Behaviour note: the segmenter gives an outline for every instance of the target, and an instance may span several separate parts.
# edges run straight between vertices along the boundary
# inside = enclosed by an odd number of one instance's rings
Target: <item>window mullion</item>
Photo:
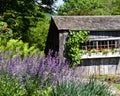
[[[109,39],[107,42],[107,48],[109,49],[110,48],[109,43]]]
[[[99,49],[98,46],[98,41],[96,41],[96,48]]]
[[[115,39],[115,48],[117,48],[117,41]]]

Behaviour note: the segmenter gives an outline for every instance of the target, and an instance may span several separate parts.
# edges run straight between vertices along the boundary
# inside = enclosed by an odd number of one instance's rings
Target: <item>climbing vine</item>
[[[70,62],[71,66],[71,67],[76,65],[79,64],[80,64],[81,60],[81,56],[80,52],[81,54],[81,49],[80,48],[81,44],[89,40],[88,35],[89,32],[87,31],[70,31],[68,35],[68,36],[66,44],[66,55],[67,59],[69,59],[71,63]]]

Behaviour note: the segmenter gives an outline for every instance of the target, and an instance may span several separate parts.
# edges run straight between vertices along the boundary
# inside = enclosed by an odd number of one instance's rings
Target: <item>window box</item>
[[[103,58],[116,57],[120,57],[120,49],[115,49],[113,53],[113,50],[105,49],[100,52],[101,51],[99,51],[95,53],[96,52],[89,51],[85,54],[82,54],[82,59],[93,58]]]

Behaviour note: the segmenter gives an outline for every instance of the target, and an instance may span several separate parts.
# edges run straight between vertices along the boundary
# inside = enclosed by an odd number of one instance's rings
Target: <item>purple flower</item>
[[[0,52],[0,72],[8,73],[14,76],[16,76],[16,78],[19,78],[20,82],[26,83],[24,84],[30,84],[24,82],[38,82],[40,83],[36,83],[40,86],[46,82],[50,84],[47,85],[52,85],[57,83],[58,82],[62,82],[66,80],[77,80],[81,77],[84,70],[84,67],[81,67],[69,68],[69,62],[65,60],[61,60],[58,53],[55,53],[54,58],[53,55],[51,57],[52,52],[51,50],[47,57],[45,57],[41,55],[35,55],[32,57],[27,56],[21,59],[21,57],[19,55],[14,58],[12,58],[12,52],[8,52],[6,53]]]

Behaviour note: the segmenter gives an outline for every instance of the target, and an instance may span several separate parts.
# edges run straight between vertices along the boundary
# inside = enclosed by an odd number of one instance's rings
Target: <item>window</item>
[[[89,36],[91,38],[107,38],[116,37],[120,37],[120,31],[90,31]]]
[[[82,44],[81,43],[81,48],[84,50],[99,49],[97,50],[110,49],[119,48],[119,40],[111,40],[101,41],[97,41],[93,40],[95,41],[86,42]]]
[[[104,49],[108,48],[108,41],[97,41],[98,43],[98,48],[96,49],[101,49],[99,50]]]
[[[120,44],[120,31],[90,31],[89,36],[89,37],[91,41],[90,42],[86,42],[83,44],[81,44],[81,48],[84,50],[98,49],[99,50],[106,49],[110,49],[119,48]]]

